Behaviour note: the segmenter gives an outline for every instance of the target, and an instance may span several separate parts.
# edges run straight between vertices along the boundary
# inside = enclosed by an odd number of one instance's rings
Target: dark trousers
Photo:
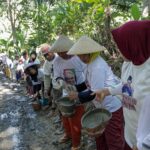
[[[123,111],[121,107],[120,109],[112,113],[112,117],[107,126],[104,132],[100,137],[96,138],[96,140],[97,150],[124,150],[125,141],[124,138],[124,124]]]

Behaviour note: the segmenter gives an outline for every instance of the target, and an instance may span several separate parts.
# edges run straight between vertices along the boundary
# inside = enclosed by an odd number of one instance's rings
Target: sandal
[[[71,140],[70,139],[65,133],[62,138],[60,138],[59,142],[60,144],[65,143]]]
[[[80,147],[72,147],[71,150],[80,150]]]

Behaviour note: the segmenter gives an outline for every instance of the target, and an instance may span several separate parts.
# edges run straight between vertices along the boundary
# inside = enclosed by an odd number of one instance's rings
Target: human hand
[[[72,92],[76,92],[77,91],[75,86],[67,83],[66,84],[65,82],[64,87],[68,93]]]
[[[79,93],[72,91],[68,93],[68,96],[70,100],[74,100],[78,99],[78,94]]]
[[[110,95],[110,93],[108,89],[101,89],[103,90],[98,90],[92,93],[91,95],[96,95],[96,99],[101,102],[103,101],[106,96]]]
[[[65,84],[63,79],[58,79],[57,82],[62,88],[64,85]]]
[[[48,92],[50,92],[48,90],[44,90],[44,96],[45,98],[49,98]]]
[[[132,150],[138,150],[137,146],[133,146]]]

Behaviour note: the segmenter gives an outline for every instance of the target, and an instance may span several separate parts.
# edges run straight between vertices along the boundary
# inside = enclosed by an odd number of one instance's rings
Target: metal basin
[[[74,115],[75,111],[75,102],[70,100],[68,97],[63,97],[59,99],[58,98],[57,104],[58,102],[58,108],[61,112],[63,116],[68,117],[72,117],[70,116]]]
[[[104,131],[106,126],[110,119],[111,119],[112,115],[108,110],[101,108],[97,108],[84,114],[81,120],[81,124],[84,132],[90,136],[95,137],[97,137],[101,135]]]
[[[34,102],[33,101],[32,106],[35,111],[39,111],[41,109],[41,105],[37,102]]]

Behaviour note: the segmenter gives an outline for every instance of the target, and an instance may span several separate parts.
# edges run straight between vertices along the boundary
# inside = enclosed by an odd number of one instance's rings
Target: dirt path
[[[26,97],[24,93],[25,93],[23,86],[12,82],[7,79],[0,72],[0,150],[70,150],[71,148],[70,149],[71,144],[61,145],[57,145],[57,141],[60,137],[62,135],[55,135],[55,131],[57,127],[58,129],[58,123],[57,125],[53,123],[55,119],[54,117],[51,118],[47,117],[48,111],[50,110],[35,112],[33,109],[31,105],[31,100],[27,97]],[[87,143],[87,139],[84,135],[84,139],[82,136],[82,150],[94,150],[94,148],[87,148],[85,143]]]
[[[49,118],[45,115],[49,112],[44,111],[36,112],[32,109],[31,102],[30,103],[31,100],[24,96],[23,91],[22,93],[23,88],[22,87],[11,82],[6,79],[0,75],[0,150],[56,150],[60,149],[60,148],[53,145],[52,142],[59,138],[57,137],[59,136],[54,135],[55,128],[53,124],[52,123],[52,119]],[[18,87],[16,88],[12,88],[16,86]]]

